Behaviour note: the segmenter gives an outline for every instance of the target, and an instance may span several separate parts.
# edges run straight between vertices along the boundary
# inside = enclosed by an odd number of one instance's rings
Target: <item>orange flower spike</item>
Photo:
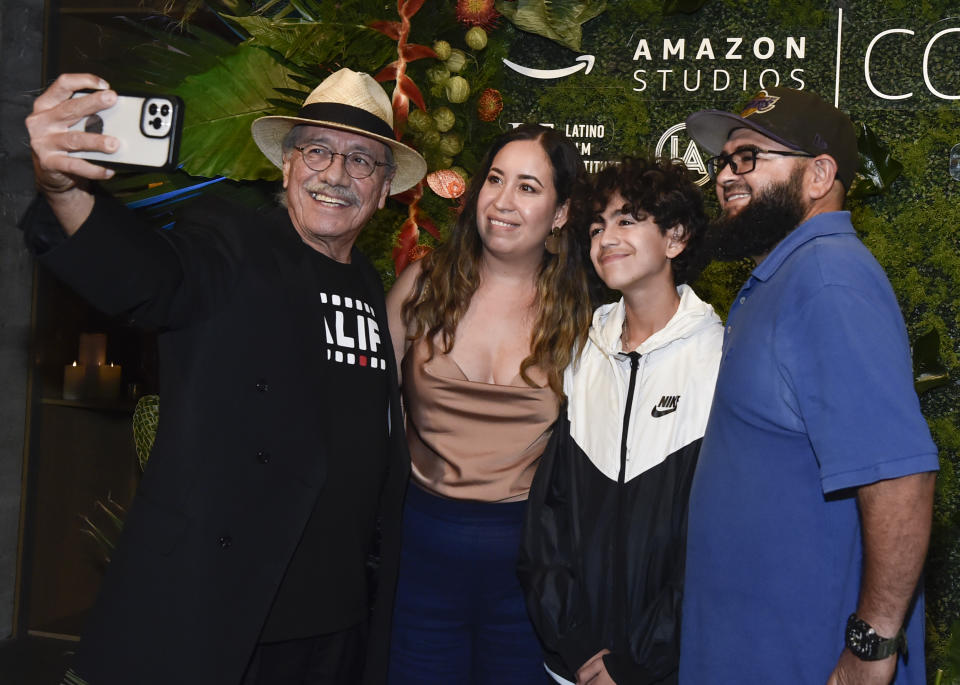
[[[370,23],[369,28],[377,31],[394,40],[398,40],[400,34],[401,26],[400,22],[390,21],[382,21],[378,20]]]
[[[395,134],[399,137],[408,119],[410,98],[423,110],[427,111],[422,96],[416,85],[405,73],[407,62],[429,56],[438,57],[434,51],[424,46],[408,45],[407,40],[410,34],[410,18],[423,7],[424,0],[398,0],[397,7],[401,20],[397,34],[397,47],[398,59],[390,66],[394,66],[393,75],[396,83],[392,98]],[[397,197],[400,201],[408,204],[408,217],[402,226],[392,253],[396,274],[400,274],[417,251],[419,232],[417,221],[419,210],[417,204],[423,193],[422,182],[416,188]]]
[[[397,243],[393,249],[392,254],[395,266],[395,272],[398,276],[410,261],[410,253],[412,248],[418,243],[419,233],[418,227],[414,217],[415,210],[411,208],[409,213],[409,217],[404,223],[398,236]]]
[[[404,56],[404,50],[410,31],[410,23],[409,18],[420,7],[408,8],[411,4],[411,0],[398,0],[397,9],[401,19],[399,30],[397,36],[397,45],[398,59],[394,63],[396,67],[394,78],[396,83],[392,98],[392,106],[394,113],[394,132],[396,137],[400,137],[406,124],[409,112],[409,97],[403,90],[401,86],[405,73],[406,60]],[[415,4],[417,0],[412,0]]]
[[[439,59],[439,57],[435,51],[431,48],[420,44],[407,44],[403,50],[403,57],[406,62],[411,62],[420,59],[429,57]]]
[[[397,70],[399,69],[399,65],[398,61],[394,61],[386,66],[374,76],[374,79],[379,82],[383,82],[397,79]]]
[[[404,192],[394,196],[392,196],[392,199],[406,205],[416,204],[422,196],[423,192],[423,182],[421,181],[415,186]]]
[[[437,240],[441,240],[440,232],[433,221],[419,210],[418,207],[416,215],[416,219],[419,226],[424,229],[433,237]]]
[[[402,18],[409,19],[421,9],[425,1],[426,0],[398,0],[398,12]]]
[[[403,75],[398,81],[397,86],[400,91],[417,105],[422,110],[426,112],[427,110],[422,94],[410,77]]]
[[[409,115],[409,99],[398,85],[394,90],[392,98],[392,108],[394,112],[394,130],[395,136],[399,139],[402,135],[404,129]]]

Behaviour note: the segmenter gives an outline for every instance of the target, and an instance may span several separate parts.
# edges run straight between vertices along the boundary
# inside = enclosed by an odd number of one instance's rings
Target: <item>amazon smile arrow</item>
[[[505,65],[511,69],[521,74],[532,78],[541,79],[553,79],[565,77],[573,74],[583,69],[585,74],[589,74],[593,67],[595,62],[595,57],[592,55],[582,55],[576,59],[580,63],[563,68],[546,70],[526,67],[512,62],[504,58],[502,60]]]

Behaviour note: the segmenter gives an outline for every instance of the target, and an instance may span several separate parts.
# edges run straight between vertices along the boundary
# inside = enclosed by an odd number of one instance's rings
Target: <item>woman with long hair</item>
[[[448,241],[403,272],[387,297],[391,334],[401,366],[412,474],[404,511],[402,554],[393,623],[390,685],[545,683],[539,645],[527,615],[516,572],[517,553],[528,491],[563,398],[563,371],[584,344],[591,316],[582,249],[575,231],[566,229],[571,195],[584,176],[583,166],[574,144],[547,127],[523,125],[497,138],[469,185],[461,213]]]

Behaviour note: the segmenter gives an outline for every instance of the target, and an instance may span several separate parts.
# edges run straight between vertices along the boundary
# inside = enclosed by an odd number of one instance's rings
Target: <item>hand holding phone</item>
[[[104,79],[89,73],[63,73],[34,100],[32,111],[25,121],[29,136],[37,188],[45,197],[67,235],[75,233],[93,210],[95,199],[91,183],[112,178],[115,172],[107,161],[94,163],[70,154],[81,151],[103,153],[103,159],[109,159],[125,142],[111,134],[115,126],[105,121],[102,113],[112,109],[118,103],[118,96]],[[175,165],[183,107],[177,99],[170,98],[180,109],[165,142],[167,169]],[[87,120],[96,113],[104,122],[103,135],[85,132]],[[125,155],[128,160],[143,161],[138,155]],[[145,136],[137,124],[136,137]],[[164,169],[164,166],[145,167],[135,164],[139,168]],[[89,94],[81,96],[76,95],[85,88]],[[98,128],[92,119],[93,129]]]
[[[183,104],[179,97],[167,95],[160,96],[129,93],[118,93],[117,102],[112,107],[84,117],[68,129],[72,131],[110,135],[120,141],[117,150],[110,153],[82,150],[67,153],[71,156],[129,169],[170,170],[176,168],[182,127]],[[74,92],[73,98],[86,97],[92,90]]]

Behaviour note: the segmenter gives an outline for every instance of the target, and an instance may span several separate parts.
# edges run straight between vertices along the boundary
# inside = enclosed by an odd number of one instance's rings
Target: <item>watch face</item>
[[[878,635],[874,629],[864,621],[852,613],[847,622],[846,639],[846,645],[854,655],[863,660],[879,660],[889,657],[905,648],[902,630],[894,638],[884,638]]]
[[[868,658],[872,656],[879,639],[875,631],[867,624],[862,620],[851,617],[847,627],[847,645],[859,658]]]

